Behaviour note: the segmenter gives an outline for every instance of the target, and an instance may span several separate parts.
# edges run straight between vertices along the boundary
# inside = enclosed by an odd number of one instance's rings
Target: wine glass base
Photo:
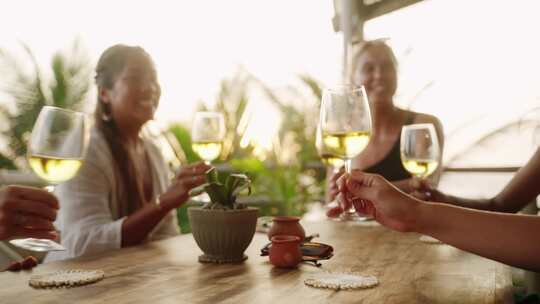
[[[359,215],[356,213],[343,213],[335,220],[342,221],[348,221],[361,222],[365,222],[374,220],[374,218],[370,216],[363,216]]]
[[[51,240],[45,239],[25,238],[27,239],[18,239],[10,240],[9,243],[17,247],[28,250],[33,251],[39,252],[58,251],[62,251],[67,249],[65,247]]]
[[[356,214],[356,213],[345,212],[341,214],[339,218],[340,221],[356,221],[361,217]]]

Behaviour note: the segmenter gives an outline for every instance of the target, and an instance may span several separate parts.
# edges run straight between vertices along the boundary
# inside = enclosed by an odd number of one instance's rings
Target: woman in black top
[[[404,110],[395,106],[393,98],[397,88],[397,61],[391,48],[382,40],[364,41],[357,50],[353,58],[353,63],[351,71],[351,82],[355,85],[364,85],[367,91],[372,115],[372,135],[369,143],[365,150],[352,160],[352,168],[361,170],[365,172],[380,174],[399,188],[407,193],[412,191],[411,183],[411,174],[404,169],[400,157],[400,138],[401,130],[404,125],[419,123],[432,123],[436,130],[442,152],[444,141],[442,125],[438,119],[432,115]],[[330,198],[332,200],[337,192],[335,181],[344,172],[343,170],[331,177],[329,184]],[[429,177],[431,183],[437,185],[442,168],[439,164],[439,168]]]

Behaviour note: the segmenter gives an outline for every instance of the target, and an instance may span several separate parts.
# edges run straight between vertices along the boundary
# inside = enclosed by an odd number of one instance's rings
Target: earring
[[[102,104],[102,106],[103,104],[102,113],[101,117],[104,122],[110,122],[112,119],[112,117],[110,113],[110,108],[108,104],[103,102]]]

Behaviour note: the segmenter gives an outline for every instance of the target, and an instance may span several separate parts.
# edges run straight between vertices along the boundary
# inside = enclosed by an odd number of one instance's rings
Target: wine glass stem
[[[346,173],[349,173],[350,175],[352,168],[351,169],[352,161],[350,158],[346,158],[345,160],[344,158],[345,169]]]
[[[352,159],[348,158],[346,158],[344,159],[345,169],[346,173],[350,174],[352,169],[351,164],[352,166]],[[350,205],[352,206],[347,210],[345,210],[345,212],[347,215],[348,216],[352,216],[356,214],[356,210],[355,210],[354,206]]]

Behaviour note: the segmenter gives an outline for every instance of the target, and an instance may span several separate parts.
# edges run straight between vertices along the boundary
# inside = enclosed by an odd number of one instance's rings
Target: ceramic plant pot
[[[204,254],[198,257],[200,262],[221,263],[235,263],[244,261],[247,257],[244,252],[251,242],[255,231],[258,212],[258,208],[250,208],[234,210],[220,210],[202,209],[199,207],[188,208],[188,214],[191,226],[193,236],[197,244]]]

